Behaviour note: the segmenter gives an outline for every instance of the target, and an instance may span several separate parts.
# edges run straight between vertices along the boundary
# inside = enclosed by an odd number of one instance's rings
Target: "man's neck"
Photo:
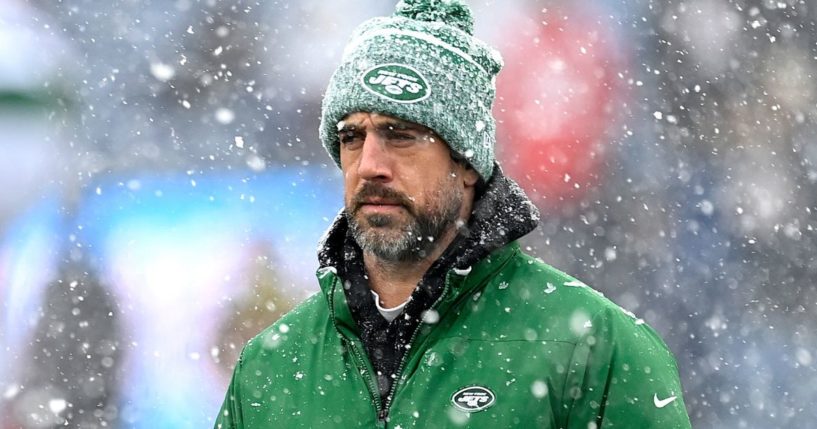
[[[383,306],[390,309],[407,301],[422,278],[435,261],[439,259],[457,235],[456,227],[453,227],[437,240],[438,244],[428,257],[414,261],[396,262],[383,260],[368,252],[364,252],[363,258],[365,267],[369,278],[369,285],[379,296]]]

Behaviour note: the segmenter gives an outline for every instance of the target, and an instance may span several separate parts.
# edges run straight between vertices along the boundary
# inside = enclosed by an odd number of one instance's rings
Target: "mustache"
[[[415,214],[414,206],[410,198],[405,194],[375,182],[365,182],[359,191],[355,194],[350,203],[350,211],[352,215],[356,214],[362,205],[366,204],[368,200],[373,199],[385,200],[391,204],[398,204],[404,207],[407,211],[413,215]]]

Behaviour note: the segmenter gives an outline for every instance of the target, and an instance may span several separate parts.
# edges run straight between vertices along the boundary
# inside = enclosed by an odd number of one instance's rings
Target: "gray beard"
[[[396,238],[391,238],[389,234],[379,233],[378,228],[387,228],[396,222],[392,216],[378,214],[366,216],[362,226],[353,214],[346,212],[352,236],[364,252],[372,254],[381,260],[387,262],[398,263],[419,261],[429,256],[437,246],[439,238],[450,228],[455,226],[462,204],[462,194],[448,191],[440,194],[442,206],[437,210],[417,211],[416,215],[410,215],[408,222]]]

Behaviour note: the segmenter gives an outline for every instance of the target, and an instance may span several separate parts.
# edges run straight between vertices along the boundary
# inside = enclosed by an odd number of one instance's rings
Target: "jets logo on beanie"
[[[400,102],[411,103],[423,100],[429,95],[429,86],[425,79],[416,71],[406,65],[396,64],[380,64],[362,75],[361,82],[364,88],[371,90],[374,93],[394,102]]]
[[[502,60],[498,52],[473,36],[473,19],[470,9],[461,0],[403,0],[398,3],[393,16],[374,18],[363,23],[355,31],[344,52],[340,65],[331,78],[323,99],[320,138],[331,157],[340,165],[337,125],[347,115],[356,112],[374,112],[388,115],[423,125],[435,131],[456,152],[467,160],[483,179],[488,180],[494,171],[495,122],[491,111],[495,95],[495,78],[502,66]]]

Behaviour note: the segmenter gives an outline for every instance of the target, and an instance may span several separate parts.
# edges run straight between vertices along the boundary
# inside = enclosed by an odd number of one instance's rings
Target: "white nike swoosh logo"
[[[654,397],[654,405],[658,408],[663,408],[665,407],[677,399],[677,396],[671,396],[667,398],[662,400],[658,398],[657,394],[655,394]]]

